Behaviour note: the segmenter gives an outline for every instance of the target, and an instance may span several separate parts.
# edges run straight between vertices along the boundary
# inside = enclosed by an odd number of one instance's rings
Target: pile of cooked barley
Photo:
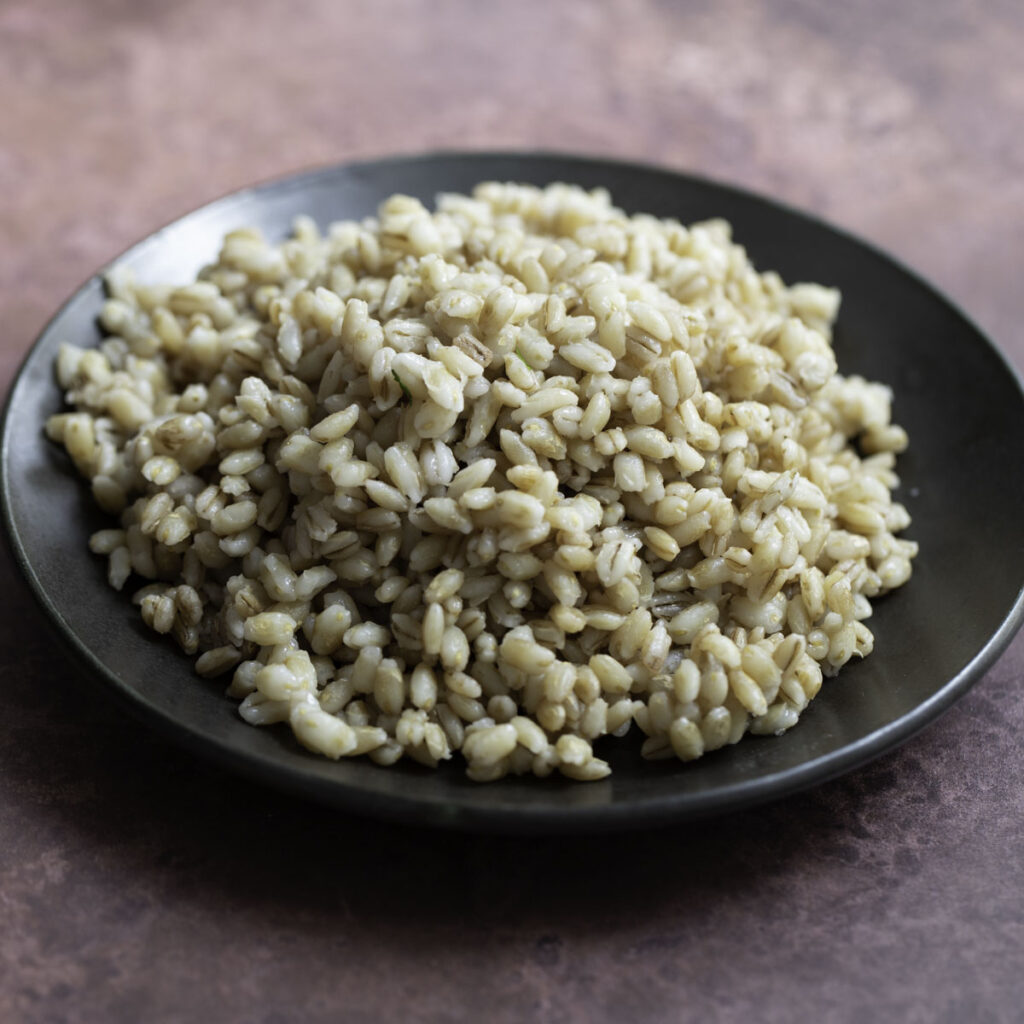
[[[109,583],[120,589],[133,574],[149,581],[134,597],[147,624],[176,638],[204,677],[233,673],[228,692],[251,725],[288,721],[301,744],[332,758],[364,753],[382,765],[407,757],[431,766],[461,750],[473,780],[493,780],[510,772],[598,779],[610,771],[591,744],[639,727],[645,757],[693,759],[751,733],[778,734],[792,726],[827,676],[872,650],[869,600],[907,581],[916,544],[895,537],[910,517],[892,498],[894,460],[907,435],[891,423],[889,389],[838,373],[829,338],[839,299],[836,291],[756,272],[722,220],[691,226],[620,212],[605,191],[486,183],[469,196],[441,195],[434,214],[409,196],[391,196],[372,219],[334,224],[323,237],[309,219],[297,220],[293,240],[271,246],[253,229],[229,233],[217,261],[188,286],[141,284],[113,274],[100,320],[108,336],[96,350],[62,346],[56,370],[74,412],[54,415],[47,426],[120,526],[92,536],[92,551],[109,557]]]

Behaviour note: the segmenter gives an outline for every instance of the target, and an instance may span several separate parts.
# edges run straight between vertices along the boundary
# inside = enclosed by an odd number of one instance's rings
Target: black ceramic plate
[[[484,787],[467,782],[455,763],[433,773],[413,765],[382,769],[365,760],[336,763],[303,752],[283,727],[258,730],[243,724],[220,684],[195,678],[189,660],[142,628],[128,599],[106,587],[103,561],[87,553],[87,536],[103,523],[63,454],[43,438],[43,422],[62,405],[51,367],[60,341],[95,344],[102,288],[99,274],[84,285],[50,323],[30,353],[9,397],[2,447],[4,515],[15,555],[38,599],[76,652],[84,673],[95,673],[112,694],[189,748],[259,780],[353,811],[429,824],[504,831],[558,831],[628,827],[705,815],[774,798],[835,776],[896,746],[943,712],[979,678],[1012,637],[1022,618],[1024,473],[1024,395],[1002,356],[967,319],[929,286],[874,249],[801,213],[738,190],[691,177],[621,163],[556,156],[448,154],[335,167],[234,194],[190,214],[139,243],[117,260],[143,279],[186,281],[215,256],[225,231],[254,223],[274,238],[285,237],[295,214],[308,213],[321,223],[370,214],[382,198],[399,190],[430,201],[438,191],[465,191],[484,179],[608,187],[619,206],[687,221],[725,216],[759,268],[777,270],[789,281],[811,280],[842,288],[843,302],[835,341],[841,370],[888,383],[896,390],[895,419],[909,430],[912,446],[900,460],[901,490],[921,549],[910,585],[876,605],[876,653],[830,680],[794,729],[778,739],[752,738],[693,763],[642,763],[631,740],[607,741],[614,774],[600,783],[574,784],[562,780],[508,779]]]

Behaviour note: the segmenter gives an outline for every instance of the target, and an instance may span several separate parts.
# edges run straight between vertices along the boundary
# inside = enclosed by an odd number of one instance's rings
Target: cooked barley
[[[778,734],[793,726],[828,674],[872,651],[871,600],[907,582],[917,545],[895,537],[911,520],[893,496],[895,453],[906,449],[906,432],[891,422],[889,389],[838,373],[829,337],[840,299],[835,290],[757,274],[721,220],[691,226],[621,213],[604,191],[485,183],[471,197],[442,195],[433,214],[412,197],[390,197],[376,219],[333,225],[325,235],[300,218],[294,240],[275,246],[250,229],[228,234],[217,262],[184,287],[145,287],[119,274],[100,318],[109,338],[95,351],[62,345],[55,370],[72,410],[49,418],[46,434],[64,446],[101,507],[121,523],[89,538],[118,590],[134,575],[147,582],[134,596],[145,622],[195,654],[202,677],[232,674],[228,691],[254,726],[288,721],[299,743],[330,758],[365,754],[382,766],[406,756],[431,767],[461,750],[470,778],[482,782],[521,772],[595,781],[611,770],[591,744],[640,728],[645,757],[692,760],[752,733]]]

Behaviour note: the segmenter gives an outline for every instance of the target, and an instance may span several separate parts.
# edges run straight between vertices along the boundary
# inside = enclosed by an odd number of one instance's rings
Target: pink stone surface
[[[343,818],[227,777],[141,729],[95,694],[58,650],[5,554],[0,655],[0,1022],[283,1021],[819,1021],[996,1022],[1020,1020],[1024,1003],[1024,636],[952,712],[898,752],[832,783],[774,805],[696,825],[613,837],[517,841],[438,834]],[[1012,0],[826,4],[809,0],[472,3],[468,0],[289,3],[9,0],[0,5],[0,372],[3,389],[49,314],[95,268],[167,220],[232,189],[322,163],[440,148],[547,148],[633,158],[736,182],[805,207],[882,245],[946,290],[1024,368],[1024,291],[1018,281],[1024,248],[1024,8]]]

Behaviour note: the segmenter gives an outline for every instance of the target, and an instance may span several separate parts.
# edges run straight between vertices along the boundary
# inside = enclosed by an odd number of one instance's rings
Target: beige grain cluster
[[[63,346],[56,369],[71,408],[47,423],[118,525],[92,536],[91,550],[108,558],[111,585],[144,580],[134,599],[151,628],[174,636],[204,677],[226,675],[246,723],[288,722],[302,745],[333,758],[365,754],[382,765],[407,757],[432,767],[460,750],[475,781],[532,772],[592,781],[610,772],[592,745],[603,736],[640,730],[645,757],[693,759],[751,733],[777,734],[793,726],[826,677],[872,649],[869,601],[908,580],[916,544],[896,537],[910,517],[890,496],[905,431],[891,424],[888,388],[838,373],[829,337],[840,297],[835,291],[756,272],[722,220],[692,225],[621,213],[604,191],[486,183],[469,196],[441,195],[433,214],[414,198],[393,195],[370,220],[333,224],[325,235],[301,218],[292,239],[274,246],[253,230],[235,230],[196,282],[178,287],[112,276],[101,320],[107,336],[97,350]]]

